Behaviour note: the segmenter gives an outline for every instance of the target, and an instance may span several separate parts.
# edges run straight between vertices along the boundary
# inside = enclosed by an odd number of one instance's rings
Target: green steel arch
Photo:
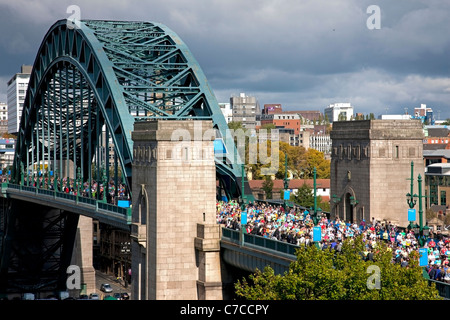
[[[216,159],[217,174],[229,197],[238,197],[241,193],[241,167],[233,140],[224,117],[204,74],[188,48],[176,34],[164,25],[152,22],[83,20],[75,23],[64,19],[56,22],[48,31],[39,49],[33,68],[23,109],[12,173],[13,182],[22,183],[25,174],[39,176],[40,171],[54,173],[60,177],[80,178],[84,181],[113,179],[131,186],[132,146],[131,134],[134,122],[149,119],[212,119],[217,138],[222,140],[227,151],[226,155]],[[115,168],[111,172],[105,168]]]

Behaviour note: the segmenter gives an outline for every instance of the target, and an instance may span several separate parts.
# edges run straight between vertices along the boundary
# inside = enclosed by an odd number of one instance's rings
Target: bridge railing
[[[264,250],[269,250],[274,251],[280,253],[291,255],[295,257],[295,252],[299,247],[295,245],[288,243],[259,236],[251,234],[246,233],[242,233],[238,230],[228,229],[230,228],[222,227],[222,238],[235,243],[239,243],[243,245],[250,245],[258,247]]]
[[[438,291],[440,296],[444,298],[446,300],[450,300],[450,284],[440,281],[429,279],[428,280],[429,284],[434,283]]]
[[[119,214],[127,217],[127,223],[131,223],[131,208],[127,207],[122,207],[118,206],[95,199],[81,196],[53,190],[43,189],[37,188],[32,186],[28,186],[9,183],[2,183],[1,186],[3,192],[8,188],[35,193],[35,194],[39,194],[67,200],[77,203],[82,203],[93,206],[96,212],[99,208],[100,209]]]

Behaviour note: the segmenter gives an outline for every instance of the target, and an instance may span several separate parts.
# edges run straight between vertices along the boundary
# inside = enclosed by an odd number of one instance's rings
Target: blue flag
[[[415,221],[416,219],[416,209],[408,209],[408,221]]]
[[[243,211],[241,214],[241,225],[246,225],[247,223],[247,211]]]
[[[428,265],[428,256],[427,249],[425,248],[420,248],[419,251],[420,257],[419,262],[419,266],[423,267]]]
[[[319,226],[317,226],[313,228],[313,241],[321,241],[321,227]]]

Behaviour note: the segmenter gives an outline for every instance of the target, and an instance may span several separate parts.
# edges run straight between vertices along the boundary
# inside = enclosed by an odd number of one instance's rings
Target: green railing
[[[35,194],[39,194],[67,200],[72,201],[76,203],[82,203],[90,205],[94,207],[96,212],[99,208],[100,209],[119,214],[127,217],[127,224],[131,223],[131,208],[118,206],[95,199],[67,193],[53,190],[46,189],[42,189],[30,186],[20,185],[9,183],[2,183],[1,185],[3,193],[8,188],[35,193]]]
[[[271,250],[276,252],[290,255],[295,256],[295,250],[299,248],[298,246],[284,242],[263,237],[251,234],[243,233],[241,235],[241,231],[233,230],[228,228],[222,227],[222,237],[232,242],[237,243],[248,244],[258,247],[260,247],[265,250]]]
[[[440,296],[444,298],[446,300],[450,300],[450,284],[445,282],[428,279],[429,283],[429,284],[433,283],[435,284]]]

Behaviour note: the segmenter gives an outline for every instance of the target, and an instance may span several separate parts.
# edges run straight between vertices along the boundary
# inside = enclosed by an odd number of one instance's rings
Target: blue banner
[[[118,200],[118,204],[116,204],[120,207],[130,207],[130,201],[128,200]]]
[[[284,200],[289,200],[290,198],[290,190],[285,190],[284,193]]]
[[[214,154],[226,154],[227,152],[226,147],[222,139],[220,138],[216,139],[215,139],[213,143],[214,149]]]
[[[422,267],[427,266],[428,264],[428,255],[427,248],[420,248],[419,251],[420,256],[419,261],[419,266]]]
[[[247,223],[247,211],[243,211],[241,214],[241,225],[246,225]]]
[[[313,228],[313,241],[321,241],[321,227],[319,226]]]
[[[415,221],[416,219],[416,209],[408,209],[408,221]]]

